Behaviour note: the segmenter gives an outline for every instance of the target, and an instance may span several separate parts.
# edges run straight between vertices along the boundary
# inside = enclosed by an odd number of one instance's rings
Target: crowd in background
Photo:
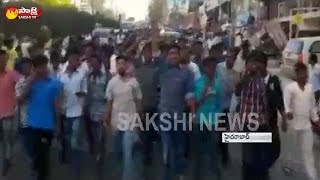
[[[190,167],[190,149],[194,150],[193,179],[203,179],[207,178],[222,179],[221,172],[223,167],[227,167],[230,162],[228,144],[221,143],[222,132],[205,130],[200,130],[203,123],[215,126],[217,122],[214,113],[225,113],[238,114],[245,119],[245,124],[249,124],[247,114],[258,113],[259,132],[272,132],[272,143],[243,144],[242,157],[242,180],[262,180],[269,179],[269,170],[280,155],[280,141],[278,124],[280,118],[282,129],[286,132],[288,121],[292,120],[294,136],[299,136],[297,141],[303,150],[304,164],[311,180],[315,180],[317,177],[312,149],[313,144],[310,118],[317,126],[319,118],[315,110],[316,106],[314,94],[320,92],[311,85],[318,80],[308,81],[308,67],[300,62],[296,66],[297,80],[283,90],[279,78],[267,72],[268,58],[263,52],[252,50],[248,41],[243,41],[240,47],[230,47],[218,40],[208,46],[199,40],[189,40],[184,38],[164,40],[154,43],[151,35],[143,31],[110,36],[106,44],[101,45],[99,37],[94,36],[89,40],[82,37],[69,37],[66,44],[62,39],[54,41],[49,48],[35,42],[25,47],[22,42],[16,49],[12,38],[6,38],[0,54],[0,126],[3,145],[3,158],[2,175],[6,176],[11,166],[16,130],[21,134],[21,139],[26,155],[30,161],[30,173],[39,180],[45,180],[49,178],[51,144],[55,138],[61,146],[58,158],[62,164],[71,164],[71,171],[75,178],[80,178],[83,166],[83,153],[89,152],[96,161],[98,170],[104,171],[103,166],[108,151],[115,160],[115,167],[122,160],[122,180],[141,179],[154,179],[146,175],[144,170],[153,163],[154,142],[161,144],[164,170],[163,178],[167,180],[177,177],[181,180],[185,178]],[[177,114],[168,121],[180,120],[184,113],[190,113],[193,126],[193,131],[187,131],[181,128],[158,132],[153,129],[144,132],[140,129],[126,130],[119,129],[120,113],[136,113],[142,116],[162,113]],[[113,146],[106,146],[106,139],[111,139]],[[228,122],[222,125],[228,130]],[[278,118],[278,111],[282,117]],[[251,131],[245,127],[244,131]]]

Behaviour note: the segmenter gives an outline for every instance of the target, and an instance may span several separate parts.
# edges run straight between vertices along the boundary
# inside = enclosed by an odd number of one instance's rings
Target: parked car
[[[310,54],[314,53],[318,55],[318,56],[320,60],[320,36],[316,37],[298,38],[289,40],[287,44],[285,49],[283,50],[282,55],[283,68],[289,68],[293,70],[294,65],[298,62],[301,62],[307,64],[310,56]]]
[[[108,43],[108,39],[110,36],[110,34],[112,30],[111,28],[97,28],[92,31],[92,36],[98,36],[100,39],[100,43],[102,44],[106,44]]]

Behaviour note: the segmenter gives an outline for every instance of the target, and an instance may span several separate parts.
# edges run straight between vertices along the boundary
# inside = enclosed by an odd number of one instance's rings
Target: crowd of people
[[[259,115],[255,120],[260,124],[256,132],[272,132],[272,143],[250,143],[242,145],[242,180],[269,180],[269,170],[280,156],[280,139],[278,125],[280,119],[282,131],[287,131],[288,124],[293,125],[292,131],[299,145],[293,148],[301,148],[303,160],[309,179],[316,180],[317,176],[312,149],[313,145],[312,118],[315,126],[320,126],[316,106],[320,91],[315,84],[320,82],[315,78],[308,79],[308,67],[302,63],[297,63],[295,67],[297,79],[282,90],[280,78],[267,72],[268,58],[263,52],[250,49],[250,44],[245,40],[240,47],[224,49],[224,43],[218,42],[206,50],[203,41],[192,41],[182,38],[168,42],[159,42],[156,49],[153,41],[144,34],[129,35],[119,44],[110,38],[108,44],[101,45],[97,36],[88,41],[82,38],[71,38],[66,52],[62,54],[61,41],[53,43],[49,50],[34,42],[28,49],[28,56],[23,56],[13,48],[13,40],[9,38],[4,42],[4,47],[0,52],[0,125],[3,157],[2,175],[6,176],[11,167],[12,155],[18,130],[26,155],[30,161],[30,172],[38,180],[45,180],[49,178],[51,144],[55,138],[61,146],[59,150],[59,159],[61,164],[70,164],[74,178],[80,178],[83,166],[83,153],[90,153],[95,160],[98,168],[102,168],[108,152],[119,161],[123,161],[122,180],[141,179],[154,179],[145,175],[144,170],[153,164],[154,142],[161,144],[163,170],[163,179],[168,180],[176,177],[182,180],[186,177],[190,163],[191,153],[196,155],[192,171],[195,179],[222,179],[222,168],[227,167],[230,162],[228,144],[222,143],[222,132],[217,130],[217,113],[227,113],[222,124],[224,131],[235,131],[228,125],[230,114],[242,116],[245,124],[243,131],[248,132],[250,123],[248,115],[253,112]],[[174,128],[163,128],[176,121],[191,127],[191,131],[182,126]],[[156,125],[149,129],[148,119],[153,116]],[[166,121],[160,121],[161,114],[168,114]],[[112,146],[106,146],[106,139],[112,139]],[[143,123],[137,125],[136,114]],[[312,71],[311,77],[318,75],[316,71]],[[278,118],[279,111],[283,118]],[[124,128],[128,123],[131,128]]]

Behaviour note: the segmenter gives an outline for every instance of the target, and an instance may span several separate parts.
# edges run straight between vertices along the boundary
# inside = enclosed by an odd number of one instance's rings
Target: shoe
[[[2,176],[7,176],[9,170],[11,166],[11,164],[10,160],[6,159],[3,161],[2,174]]]

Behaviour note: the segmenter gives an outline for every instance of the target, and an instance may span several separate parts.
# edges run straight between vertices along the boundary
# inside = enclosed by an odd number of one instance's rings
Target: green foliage
[[[87,34],[91,32],[97,22],[106,27],[119,27],[118,22],[110,18],[105,18],[105,16],[97,14],[98,15],[91,15],[86,12],[79,12],[75,7],[67,6],[49,6],[42,3],[40,4],[33,2],[28,2],[12,2],[5,4],[3,8],[10,6],[30,8],[31,7],[37,7],[41,9],[42,13],[40,18],[35,20],[11,20],[3,19],[0,23],[0,31],[8,35],[9,34],[14,34],[18,36],[24,36],[26,35],[39,38],[44,40],[51,36],[52,37],[60,37],[68,35],[76,35]],[[47,26],[50,30],[50,32],[42,32],[41,29],[42,26]],[[37,0],[40,1],[44,0]]]
[[[70,0],[35,0],[35,2],[41,4],[51,6],[71,6],[71,4]]]

